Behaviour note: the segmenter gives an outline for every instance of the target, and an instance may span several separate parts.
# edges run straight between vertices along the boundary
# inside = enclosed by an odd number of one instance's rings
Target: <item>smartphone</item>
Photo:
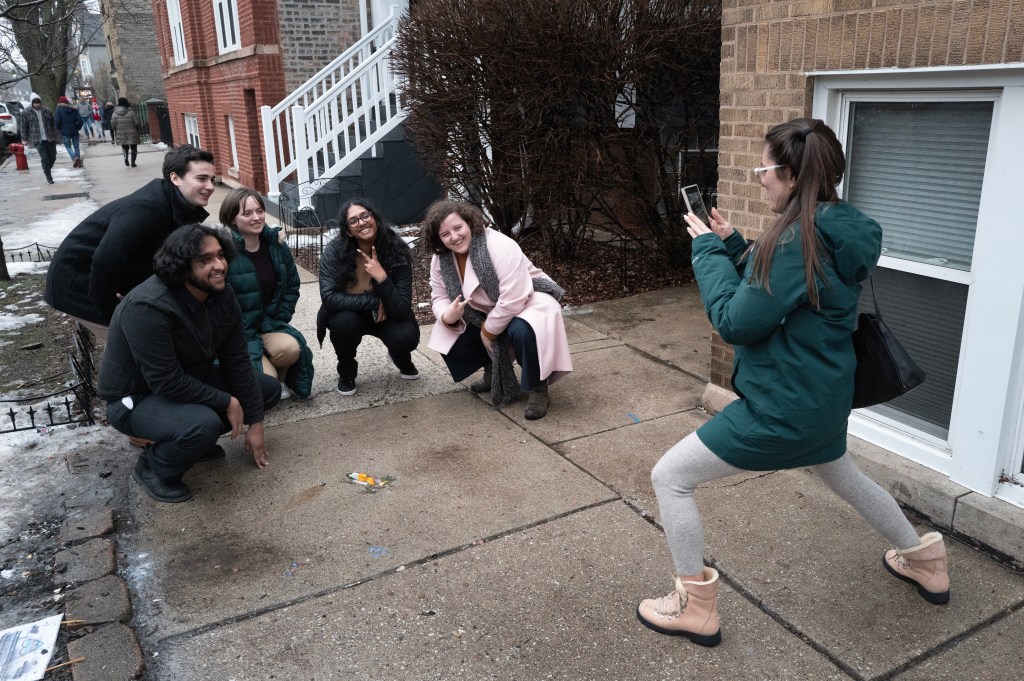
[[[688,212],[691,212],[709,227],[711,226],[711,222],[708,211],[705,206],[701,193],[697,185],[689,185],[681,188],[681,193],[687,206]]]

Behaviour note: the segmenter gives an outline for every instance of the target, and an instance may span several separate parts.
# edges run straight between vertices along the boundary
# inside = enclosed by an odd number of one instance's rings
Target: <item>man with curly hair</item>
[[[109,424],[124,434],[148,440],[136,464],[132,475],[148,495],[157,501],[174,503],[188,500],[193,495],[181,478],[195,463],[223,459],[225,450],[215,443],[221,435],[230,431],[232,440],[244,431],[244,446],[259,469],[269,465],[264,438],[264,412],[281,398],[280,382],[254,370],[249,360],[240,308],[227,282],[228,261],[235,255],[231,237],[215,228],[194,223],[178,229],[171,234],[153,257],[154,275],[129,292],[113,314],[98,382],[98,394],[106,401]]]

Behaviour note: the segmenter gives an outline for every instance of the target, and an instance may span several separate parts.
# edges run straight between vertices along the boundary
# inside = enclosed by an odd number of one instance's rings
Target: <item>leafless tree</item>
[[[58,96],[66,90],[69,68],[74,65],[82,48],[74,45],[72,39],[76,12],[85,10],[84,0],[0,0],[0,60],[13,65],[17,80],[28,77],[31,81],[33,90],[51,107],[55,105]]]
[[[582,240],[598,229],[629,239],[651,236],[674,262],[688,263],[689,240],[683,237],[679,188],[689,182],[715,187],[721,0],[516,0],[419,0],[401,24],[394,62],[404,81],[410,128],[426,163],[450,192],[463,194],[484,207],[502,232],[541,235],[554,257],[572,257]]]

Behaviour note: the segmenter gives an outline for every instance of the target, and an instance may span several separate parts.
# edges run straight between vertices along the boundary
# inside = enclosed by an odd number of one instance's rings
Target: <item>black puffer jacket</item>
[[[60,311],[107,327],[118,302],[117,294],[125,294],[153,274],[152,258],[169,234],[181,225],[203,222],[208,215],[207,210],[189,204],[170,180],[158,179],[150,182],[132,194],[114,201],[99,209],[76,226],[61,243],[48,268],[44,297],[48,304]]]
[[[358,294],[346,292],[347,273],[340,272],[340,258],[344,235],[340,235],[329,242],[321,256],[319,272],[322,304],[317,319],[317,338],[321,347],[326,334],[327,318],[331,313],[345,310],[373,312],[382,302],[389,320],[401,321],[412,318],[412,268],[410,263],[399,254],[394,254],[393,260],[381,260],[381,265],[389,276],[381,283],[371,280],[373,293]]]

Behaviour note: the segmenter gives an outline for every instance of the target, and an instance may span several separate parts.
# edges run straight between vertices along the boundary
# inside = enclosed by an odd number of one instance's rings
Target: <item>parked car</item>
[[[13,106],[8,102],[0,102],[0,130],[4,133],[8,133],[17,137],[18,135],[18,121],[21,111],[19,110],[15,111]],[[10,136],[5,134],[5,137]]]

